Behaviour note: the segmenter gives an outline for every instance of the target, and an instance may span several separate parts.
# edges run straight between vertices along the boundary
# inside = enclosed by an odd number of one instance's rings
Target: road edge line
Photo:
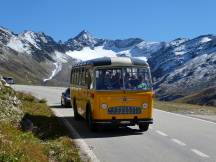
[[[73,140],[75,144],[79,147],[79,150],[81,155],[81,159],[87,156],[89,158],[87,159],[82,159],[85,161],[96,162],[100,162],[100,161],[96,156],[94,153],[85,142],[81,137],[77,131],[75,129],[69,122],[68,120],[63,118],[64,119],[59,119],[62,120],[64,124],[67,128],[74,139]]]
[[[100,162],[100,161],[94,153],[86,143],[80,135],[68,120],[64,118],[64,117],[61,113],[56,111],[52,109],[52,106],[50,106],[50,107],[52,111],[56,117],[60,117],[58,119],[59,122],[63,122],[63,124],[67,129],[72,137],[72,142],[77,146],[80,156],[81,160],[85,162]]]
[[[188,116],[181,114],[179,114],[175,113],[162,110],[155,108],[153,108],[157,111],[161,111],[162,112],[171,114],[176,116],[183,117],[191,119],[193,119],[206,122],[208,123],[215,124],[216,126],[216,122],[214,122],[207,120],[194,117]]]

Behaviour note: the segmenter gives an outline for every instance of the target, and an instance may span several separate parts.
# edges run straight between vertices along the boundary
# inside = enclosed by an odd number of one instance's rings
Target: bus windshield
[[[150,90],[152,89],[151,82],[150,72],[148,68],[140,67],[127,67],[123,68],[115,68],[97,69],[96,72],[96,89],[99,90]]]

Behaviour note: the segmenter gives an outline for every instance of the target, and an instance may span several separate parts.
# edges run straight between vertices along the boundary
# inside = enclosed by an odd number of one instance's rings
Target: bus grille
[[[117,106],[115,107],[109,107],[108,110],[108,114],[141,114],[142,110],[141,112],[141,107],[129,106]]]

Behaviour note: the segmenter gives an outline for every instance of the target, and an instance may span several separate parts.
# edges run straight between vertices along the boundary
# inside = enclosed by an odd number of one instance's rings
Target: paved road
[[[139,132],[137,127],[131,127],[112,130],[108,129],[95,133],[89,131],[84,121],[74,121],[73,114],[73,110],[70,108],[59,108],[61,92],[66,88],[54,87],[24,86],[16,85],[14,89],[22,91],[30,92],[34,95],[40,98],[45,98],[48,100],[48,104],[53,107],[53,111],[60,117],[65,119],[70,122],[80,135],[81,137],[94,153],[100,161],[105,162],[144,162],[216,162],[216,123],[213,123],[206,121],[169,113],[157,110],[154,111],[154,115],[155,123],[151,126],[149,131],[143,133]]]

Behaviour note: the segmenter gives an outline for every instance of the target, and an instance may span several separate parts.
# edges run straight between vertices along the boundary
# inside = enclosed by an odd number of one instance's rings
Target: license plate
[[[124,124],[130,124],[130,121],[122,121],[119,123]]]

